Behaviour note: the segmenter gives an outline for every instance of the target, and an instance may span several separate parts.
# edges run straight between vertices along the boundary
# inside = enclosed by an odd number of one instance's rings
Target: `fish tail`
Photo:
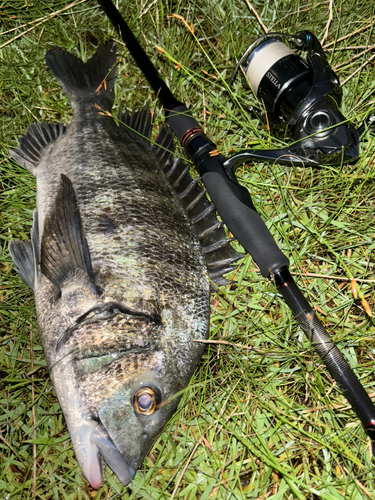
[[[94,56],[85,63],[73,55],[58,47],[54,47],[49,50],[46,55],[46,62],[54,76],[61,84],[73,108],[80,100],[87,104],[87,100],[93,100],[97,105],[106,110],[110,111],[114,101],[114,91],[116,56],[116,46],[113,40],[110,39],[98,49]]]

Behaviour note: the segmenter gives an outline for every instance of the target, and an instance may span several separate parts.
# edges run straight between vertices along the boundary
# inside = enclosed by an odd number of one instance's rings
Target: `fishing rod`
[[[167,122],[171,128],[187,154],[194,164],[217,211],[229,230],[251,256],[258,266],[263,277],[273,279],[279,291],[302,329],[346,397],[374,445],[375,439],[375,408],[369,396],[335,344],[296,284],[289,270],[289,260],[280,250],[262,219],[256,211],[247,189],[239,184],[231,166],[239,161],[235,154],[235,161],[227,160],[218,153],[215,144],[206,137],[199,125],[185,105],[177,100],[165,83],[111,0],[98,0],[107,16],[122,38],[134,59],[163,105]],[[282,163],[297,162],[290,152],[284,158],[276,161]],[[299,32],[299,40],[305,34],[307,43],[311,34],[307,32]],[[265,160],[269,151],[264,156],[260,155],[260,159]],[[249,161],[249,151],[245,158]],[[301,155],[297,161],[301,165]],[[263,152],[255,151],[254,155]]]

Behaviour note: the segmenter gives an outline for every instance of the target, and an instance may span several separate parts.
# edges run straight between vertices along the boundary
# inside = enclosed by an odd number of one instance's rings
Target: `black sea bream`
[[[10,251],[20,274],[34,291],[41,338],[53,385],[65,417],[77,458],[86,477],[94,488],[101,486],[103,461],[114,471],[124,485],[130,482],[153,442],[176,408],[179,399],[172,396],[185,388],[202,355],[203,343],[195,342],[206,338],[209,324],[209,274],[216,283],[239,256],[231,248],[209,202],[181,160],[175,160],[167,150],[172,148],[171,133],[163,127],[155,146],[151,146],[151,118],[148,110],[124,114],[119,125],[109,114],[114,100],[116,46],[109,40],[86,64],[59,48],[52,48],[46,55],[47,64],[67,94],[74,111],[74,120],[69,126],[41,123],[30,126],[12,157],[37,177],[37,204],[30,241],[11,241]]]

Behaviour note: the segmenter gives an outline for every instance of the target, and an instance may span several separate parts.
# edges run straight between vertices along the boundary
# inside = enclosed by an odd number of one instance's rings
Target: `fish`
[[[37,195],[30,240],[11,240],[9,250],[17,271],[34,292],[40,336],[51,380],[66,422],[78,462],[89,483],[96,489],[102,485],[105,465],[109,466],[124,486],[130,483],[153,443],[175,411],[182,394],[201,358],[209,327],[211,285],[226,282],[224,275],[242,255],[235,251],[204,190],[189,173],[190,165],[174,154],[174,137],[167,125],[163,126],[155,140],[151,142],[152,120],[149,108],[123,112],[116,120],[112,115],[116,66],[116,44],[110,39],[86,63],[57,46],[46,52],[46,63],[62,87],[73,109],[73,121],[68,125],[57,123],[35,123],[29,126],[16,149],[10,152],[12,158],[36,177]]]

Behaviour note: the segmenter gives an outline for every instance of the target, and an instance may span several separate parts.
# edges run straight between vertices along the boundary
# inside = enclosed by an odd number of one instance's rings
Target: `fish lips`
[[[126,463],[104,427],[93,414],[83,403],[73,365],[67,358],[63,358],[60,362],[55,365],[51,372],[51,378],[66,420],[75,453],[83,473],[93,488],[97,489],[101,486],[103,479],[103,459],[113,470],[124,485],[128,484],[133,478],[136,471]]]
[[[125,486],[131,482],[135,475],[136,470],[126,463],[121,454],[111,439],[108,433],[102,424],[98,423],[91,433],[90,438],[90,452],[93,454],[89,458],[91,464],[86,464],[87,477],[91,485],[96,489],[102,482],[102,471],[100,461],[100,455],[102,456],[105,462],[117,476],[121,483]]]
[[[128,405],[119,404],[119,400],[123,399],[120,392],[116,398],[112,396],[111,402],[103,405],[99,410],[99,419],[90,421],[89,429],[82,427],[83,433],[75,440],[74,447],[84,473],[93,488],[97,489],[102,485],[103,475],[102,458],[117,476],[121,483],[125,486],[131,482],[153,443],[162,430],[165,424],[174,412],[178,402],[177,398],[161,405],[153,415],[147,416],[136,415],[135,410]],[[84,450],[83,457],[77,450]],[[147,385],[154,385],[148,381]]]
[[[103,480],[103,460],[115,473],[123,484],[127,485],[133,478],[137,469],[124,459],[105,428],[100,421],[97,414],[87,407],[81,392],[81,384],[74,367],[75,363],[66,356],[53,366],[51,373],[51,378],[61,407],[63,411],[76,456],[84,475],[94,489],[98,489],[101,485]]]
[[[78,461],[85,476],[94,489],[98,489],[102,485],[103,479],[103,460],[115,473],[123,485],[129,484],[134,477],[137,471],[127,464],[114,444],[105,428],[100,422],[90,419],[80,420],[80,424],[73,429],[70,429],[73,445]]]

